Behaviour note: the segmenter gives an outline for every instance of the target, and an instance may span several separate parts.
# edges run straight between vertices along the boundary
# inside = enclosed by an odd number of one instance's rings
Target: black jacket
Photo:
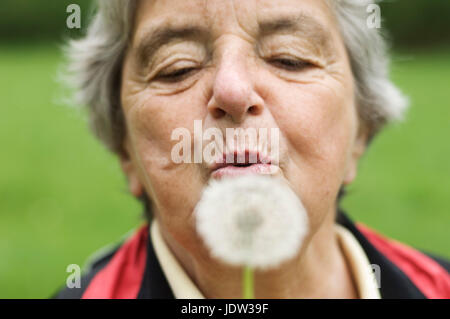
[[[132,236],[115,248],[96,260],[81,279],[81,288],[63,288],[53,297],[66,299],[79,298],[130,298],[147,299],[151,298],[164,299],[170,299],[174,297],[168,282],[164,275],[154,251],[149,232],[148,224],[145,224]],[[400,298],[404,299],[433,298],[450,298],[450,263],[443,259],[420,252],[412,248],[382,236],[362,225],[353,223],[344,213],[338,212],[336,222],[346,228],[353,234],[367,255],[370,263],[378,265],[381,272],[380,294],[382,298]]]

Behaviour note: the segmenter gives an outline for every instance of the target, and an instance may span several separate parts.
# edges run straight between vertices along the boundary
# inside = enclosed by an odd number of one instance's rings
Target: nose
[[[245,59],[236,55],[230,56],[223,58],[214,78],[213,91],[212,97],[208,105],[208,110],[214,119],[218,119],[229,116],[234,123],[241,123],[249,116],[253,116],[261,114],[263,109],[262,100],[254,89],[254,84],[247,68]]]

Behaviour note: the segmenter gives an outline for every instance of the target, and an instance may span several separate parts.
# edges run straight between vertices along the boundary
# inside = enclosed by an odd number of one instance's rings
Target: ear
[[[120,156],[120,161],[121,167],[127,178],[128,182],[129,191],[136,197],[140,197],[143,192],[143,186],[139,178],[139,172],[131,154],[133,154],[131,151],[131,146],[129,142],[128,138],[125,138],[124,147],[124,154]]]
[[[361,157],[365,152],[366,150],[368,138],[368,129],[366,125],[360,123],[358,131],[353,144],[348,166],[343,182],[344,185],[348,185],[352,183],[355,179],[357,175],[358,168],[358,164]]]

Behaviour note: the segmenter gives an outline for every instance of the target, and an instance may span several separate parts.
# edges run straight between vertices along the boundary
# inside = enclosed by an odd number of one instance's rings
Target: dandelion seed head
[[[227,178],[219,180],[213,180],[205,189],[195,209],[196,225],[198,233],[204,240],[212,255],[229,264],[239,266],[245,265],[261,269],[274,268],[284,261],[295,256],[299,249],[308,230],[308,221],[306,211],[299,198],[285,182],[277,178],[261,175],[247,175],[239,177]]]

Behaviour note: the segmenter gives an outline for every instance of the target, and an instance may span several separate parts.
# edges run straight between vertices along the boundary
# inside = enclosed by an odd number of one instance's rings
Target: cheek
[[[156,205],[161,217],[171,225],[179,220],[185,221],[185,217],[192,211],[203,186],[202,176],[194,164],[190,163],[176,164],[171,157],[172,148],[180,141],[180,136],[172,140],[172,132],[178,128],[185,128],[190,132],[191,140],[191,154],[193,154],[194,119],[203,119],[204,106],[202,108],[202,98],[200,92],[191,92],[177,96],[156,96],[143,92],[134,95],[124,99],[127,104],[125,110],[128,133],[131,139],[134,151],[134,160],[138,167],[141,180]]]
[[[327,86],[321,84],[317,84],[298,89],[290,99],[286,101],[287,105],[286,110],[290,115],[283,118],[284,129],[292,150],[296,152],[306,162],[313,166],[323,161],[332,166],[338,163],[340,158],[348,152],[350,138],[354,129],[354,109],[352,95],[342,91],[334,90]]]
[[[312,221],[318,218],[334,206],[335,198],[343,179],[350,156],[350,151],[355,130],[356,116],[352,90],[342,85],[338,85],[333,81],[320,83],[304,84],[280,85],[277,89],[278,94],[272,108],[272,113],[288,143],[289,162],[286,168],[288,178],[296,192],[298,193],[313,216]]]
[[[172,140],[172,134],[178,131],[188,131],[191,138],[191,153],[193,154],[194,121],[204,118],[205,108],[204,98],[199,90],[189,90],[180,94],[169,96],[152,94],[151,90],[142,89],[135,93],[125,90],[123,101],[128,134],[139,153],[138,157],[149,162],[159,163],[162,165],[152,165],[152,169],[162,169],[166,170],[179,169],[175,164],[171,157],[171,153],[174,146],[180,142],[181,137],[176,133]]]
[[[201,119],[202,115],[196,111],[191,99],[187,97],[183,98],[173,97],[172,98],[164,97],[152,96],[143,92],[131,102],[132,106],[126,112],[126,116],[128,131],[137,140],[145,140],[152,145],[153,151],[167,153],[176,142],[171,140],[172,132],[178,128],[185,128],[193,133],[193,127],[194,119]]]

